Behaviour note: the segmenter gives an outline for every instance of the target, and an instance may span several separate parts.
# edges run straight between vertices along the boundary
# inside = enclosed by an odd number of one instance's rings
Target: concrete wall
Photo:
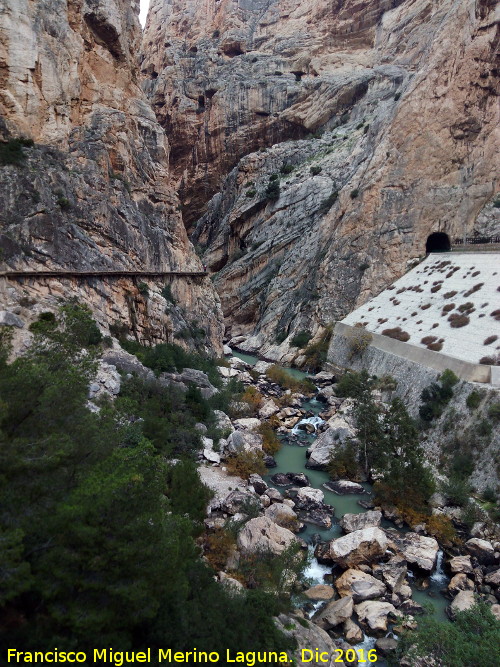
[[[370,372],[377,375],[390,374],[397,378],[407,362],[428,368],[439,373],[449,368],[460,378],[469,382],[490,383],[492,379],[491,366],[470,363],[444,354],[406,343],[379,334],[368,332],[372,337],[369,348],[361,355],[351,358],[350,342],[354,336],[358,336],[364,330],[358,327],[354,327],[337,321],[328,354],[328,362],[344,367],[365,368]],[[498,375],[495,369],[494,380],[499,381]],[[373,350],[377,350],[384,354],[376,354]],[[382,370],[390,367],[392,371]]]

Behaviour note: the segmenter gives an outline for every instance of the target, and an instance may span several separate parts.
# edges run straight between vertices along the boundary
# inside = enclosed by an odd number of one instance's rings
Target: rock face
[[[333,561],[346,568],[355,566],[364,563],[368,563],[385,553],[387,546],[387,538],[384,532],[378,528],[366,528],[351,533],[335,540],[330,543],[330,556]]]
[[[291,334],[307,328],[319,339],[329,324],[403,274],[408,261],[424,253],[427,235],[440,229],[453,237],[478,231],[498,234],[498,216],[492,204],[495,193],[492,174],[496,164],[494,131],[498,123],[494,2],[465,0],[378,0],[334,2],[319,0],[203,4],[197,0],[176,3],[153,0],[144,40],[142,69],[157,118],[172,137],[171,165],[180,183],[186,218],[198,243],[207,249],[205,256],[216,277],[225,317],[233,335],[246,335],[242,349],[260,349],[266,357],[289,360],[299,353],[290,346]],[[268,191],[270,177],[282,171],[279,196]],[[206,214],[194,225],[204,204],[219,190],[209,202]],[[282,344],[274,342],[277,331],[288,336]],[[461,68],[454,67],[456,53],[461,53]]]
[[[18,165],[0,166],[0,241],[3,269],[91,271],[101,270],[202,271],[202,267],[187,238],[178,209],[178,199],[168,167],[169,143],[140,87],[136,59],[141,37],[137,0],[78,0],[32,3],[27,0],[7,0],[3,3],[0,48],[0,142],[21,136],[32,139],[36,144],[21,149]],[[122,333],[130,332],[142,341],[192,341],[220,352],[222,331],[218,300],[207,278],[131,277],[119,276],[111,278],[41,278],[23,282],[11,280],[1,286],[0,301],[10,308],[20,306],[20,318],[29,323],[43,310],[55,310],[61,298],[73,297],[91,306],[103,330],[112,325]],[[204,333],[195,321],[204,322]]]

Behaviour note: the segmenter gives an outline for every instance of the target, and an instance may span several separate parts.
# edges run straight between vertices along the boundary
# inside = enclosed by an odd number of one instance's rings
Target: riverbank
[[[212,503],[206,524],[209,532],[235,517],[244,524],[225,572],[220,575],[221,580],[233,579],[237,583],[237,556],[250,550],[254,555],[264,548],[279,555],[281,543],[296,543],[313,555],[305,573],[311,579],[296,599],[295,613],[307,623],[310,630],[326,632],[333,646],[343,647],[347,638],[356,649],[378,645],[380,653],[394,650],[398,634],[404,627],[413,628],[426,603],[430,603],[434,618],[443,620],[454,614],[457,609],[473,605],[474,592],[487,600],[497,612],[499,598],[495,575],[499,566],[499,544],[472,537],[461,550],[455,547],[446,556],[435,538],[424,534],[421,527],[414,531],[402,525],[401,519],[373,506],[368,483],[354,489],[358,492],[341,495],[323,487],[329,477],[313,459],[313,470],[309,467],[316,437],[339,426],[340,419],[353,431],[352,400],[335,397],[335,377],[324,373],[314,377],[316,388],[315,397],[284,390],[270,381],[266,373],[272,365],[247,354],[235,353],[222,373],[227,378],[236,378],[259,392],[262,402],[255,417],[224,421],[226,428],[231,424],[231,433],[220,443],[221,465],[238,451],[256,451],[263,449],[258,429],[263,422],[271,422],[283,442],[281,448],[267,464],[272,466],[266,474],[250,476],[249,481],[237,480],[227,496]],[[253,518],[245,517],[245,505],[251,496],[260,507]],[[202,475],[205,482],[219,490],[206,467]],[[296,379],[303,379],[306,375],[294,369],[284,369]]]

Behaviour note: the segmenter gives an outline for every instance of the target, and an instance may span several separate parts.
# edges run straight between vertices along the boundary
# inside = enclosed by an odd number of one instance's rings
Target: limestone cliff
[[[17,149],[16,160],[2,159],[0,170],[0,237],[2,270],[23,269],[198,271],[202,268],[183,227],[178,199],[168,168],[169,144],[139,84],[137,60],[142,32],[138,20],[139,2],[127,0],[45,0],[34,3],[27,0],[6,0],[0,13],[0,125],[2,156],[18,136],[34,140],[34,146]],[[218,299],[208,278],[180,278],[148,279],[121,277],[100,279],[43,278],[1,281],[1,309],[14,310],[27,323],[41,311],[55,307],[62,298],[74,297],[91,305],[101,326],[131,331],[139,340],[174,340],[178,333],[185,340],[192,336],[201,342],[200,322],[208,333],[201,343],[220,352],[221,330]],[[169,283],[170,291],[160,292]]]
[[[242,346],[289,362],[298,351],[289,348],[291,334],[305,328],[319,337],[324,328],[404,273],[409,263],[424,253],[426,237],[435,230],[446,231],[452,238],[475,232],[499,233],[498,210],[492,204],[499,187],[494,173],[498,173],[498,28],[500,11],[492,0],[348,0],[344,1],[248,0],[239,3],[153,0],[143,44],[142,72],[158,119],[172,135],[171,166],[180,186],[186,220],[213,271],[231,336],[246,336]],[[284,333],[289,338],[277,346],[275,336]],[[280,179],[279,196],[271,180]]]

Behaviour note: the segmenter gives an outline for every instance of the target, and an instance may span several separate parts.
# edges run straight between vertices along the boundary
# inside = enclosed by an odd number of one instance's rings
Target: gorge
[[[297,664],[325,664],[300,660],[300,648],[340,653],[345,665],[362,663],[362,649],[406,667],[434,664],[437,649],[428,638],[446,635],[444,665],[497,665],[500,618],[500,353],[498,260],[500,255],[499,119],[499,6],[491,0],[152,0],[141,31],[138,0],[4,0],[0,13],[0,429],[1,557],[0,641],[13,637],[22,649],[89,650],[92,636],[118,651],[170,646],[181,651],[288,651]],[[432,592],[441,626],[421,606]],[[477,656],[472,651],[467,628],[478,628]]]

